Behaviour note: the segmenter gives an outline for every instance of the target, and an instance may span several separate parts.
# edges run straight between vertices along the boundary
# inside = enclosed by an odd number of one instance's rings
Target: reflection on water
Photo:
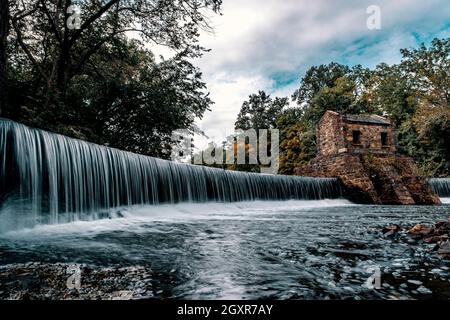
[[[404,226],[447,219],[450,206],[356,206],[340,200],[323,201],[252,202],[233,204],[186,204],[132,208],[121,212],[122,218],[39,227],[0,235],[0,264],[32,261],[84,263],[102,266],[129,266],[150,264],[154,272],[152,283],[156,296],[193,299],[245,299],[268,298],[284,299],[401,298],[450,298],[450,262],[439,259],[432,251],[432,246],[402,234],[394,238],[384,238],[380,229],[391,222]],[[382,289],[377,290],[365,287],[371,266],[380,268]]]

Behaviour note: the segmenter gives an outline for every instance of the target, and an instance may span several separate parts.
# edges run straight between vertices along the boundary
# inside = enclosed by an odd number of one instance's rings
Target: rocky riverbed
[[[428,244],[435,244],[432,251],[444,259],[450,259],[450,216],[447,221],[439,221],[433,225],[418,224],[402,228],[399,224],[390,224],[383,229],[383,233],[385,237],[396,237],[403,236],[411,237],[417,240],[421,240]]]
[[[121,300],[153,298],[153,294],[150,279],[153,272],[147,267],[104,268],[85,265],[75,265],[63,263],[52,264],[36,263],[27,263],[25,264],[11,264],[0,267],[0,299],[5,300]]]

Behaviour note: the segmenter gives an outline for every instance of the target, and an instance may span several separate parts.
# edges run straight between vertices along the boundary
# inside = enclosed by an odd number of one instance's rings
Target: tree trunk
[[[9,19],[9,7],[8,0],[0,0],[0,117],[4,112],[6,104],[6,91],[7,87],[6,74],[6,62],[7,58],[6,54]]]
[[[70,43],[69,45],[70,37],[70,31],[67,26],[67,22],[69,18],[68,8],[72,5],[72,0],[66,0],[64,8],[64,21],[63,34],[62,41],[60,45],[60,50],[57,64],[56,83],[56,87],[59,93],[64,97],[65,92],[67,84],[69,70],[70,54]]]

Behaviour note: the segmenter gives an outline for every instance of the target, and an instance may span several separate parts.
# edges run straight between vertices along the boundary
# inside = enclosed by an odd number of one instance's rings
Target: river
[[[149,265],[154,272],[148,280],[155,298],[212,299],[371,299],[450,298],[450,262],[441,259],[432,251],[433,245],[428,245],[403,233],[391,238],[382,236],[381,228],[393,222],[405,227],[420,223],[432,224],[439,220],[447,220],[450,213],[450,205],[434,206],[380,206],[354,205],[345,200],[327,200],[255,201],[232,203],[208,203],[202,204],[184,203],[173,205],[135,206],[124,208],[115,218],[90,221],[81,221],[52,225],[42,225],[27,229],[0,233],[0,265],[38,261],[49,263],[79,263],[97,266],[134,266]],[[381,288],[375,289],[367,287],[367,279],[379,268],[381,276]]]

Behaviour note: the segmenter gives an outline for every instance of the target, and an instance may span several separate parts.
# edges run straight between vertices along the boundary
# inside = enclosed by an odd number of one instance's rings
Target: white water
[[[445,199],[450,197],[450,178],[431,178],[428,180],[432,188],[440,197]]]
[[[187,204],[130,207],[122,218],[39,226],[32,229],[10,232],[0,235],[0,265],[34,262],[84,264],[97,267],[133,266],[150,268],[153,272],[144,280],[144,286],[152,288],[156,298],[199,299],[385,299],[449,298],[448,289],[450,275],[447,263],[431,251],[432,247],[419,243],[411,243],[411,237],[403,232],[392,238],[381,235],[383,227],[393,222],[404,227],[420,223],[430,225],[448,217],[447,206],[377,206],[351,205],[345,201],[323,200],[318,201],[280,201],[229,203]],[[381,290],[370,290],[365,285],[374,265],[382,269],[383,285]],[[420,290],[429,290],[432,296]],[[412,285],[411,280],[422,285]]]
[[[76,221],[67,223],[46,225],[38,225],[31,228],[25,228],[20,230],[8,231],[0,234],[0,238],[23,239],[29,238],[35,240],[41,238],[59,236],[66,237],[71,234],[77,234],[94,235],[100,233],[119,230],[124,231],[128,230],[134,233],[145,232],[147,225],[154,222],[183,223],[194,223],[204,220],[270,220],[277,221],[279,213],[298,212],[321,208],[357,206],[347,200],[337,199],[328,199],[326,200],[299,200],[277,201],[253,201],[233,203],[219,203],[215,202],[205,203],[186,203],[146,206],[136,206],[120,210],[120,216],[112,212],[111,216],[115,218],[92,221]]]

